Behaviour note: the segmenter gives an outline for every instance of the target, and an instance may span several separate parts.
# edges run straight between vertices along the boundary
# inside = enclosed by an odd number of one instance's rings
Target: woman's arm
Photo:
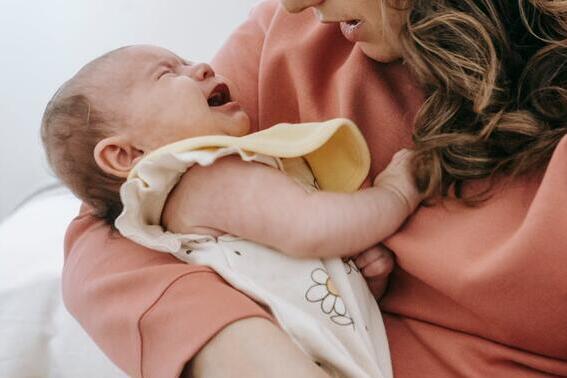
[[[218,378],[233,377],[262,378],[266,377],[275,378],[303,377],[308,378],[330,378],[327,374],[296,345],[291,340],[283,331],[267,320],[259,318],[249,318],[231,324],[226,327],[209,343],[202,350],[187,367],[184,372],[183,378]]]
[[[400,154],[376,181],[377,186],[352,193],[315,192],[309,193],[293,180],[282,172],[262,164],[245,162],[234,156],[224,158],[209,167],[194,167],[186,173],[169,197],[163,213],[164,226],[172,232],[189,233],[199,229],[208,228],[235,235],[273,247],[291,256],[307,258],[321,258],[353,255],[376,244],[394,232],[413,211],[421,199],[412,183],[407,166],[408,153],[403,158]]]
[[[179,375],[185,363],[189,360],[218,332],[226,326],[240,319],[251,317],[272,318],[259,305],[231,287],[209,268],[183,263],[170,255],[149,250],[121,237],[118,233],[113,233],[104,222],[86,214],[74,221],[68,229],[65,246],[67,253],[63,270],[62,288],[65,305],[102,350],[123,370],[131,377],[174,377]]]

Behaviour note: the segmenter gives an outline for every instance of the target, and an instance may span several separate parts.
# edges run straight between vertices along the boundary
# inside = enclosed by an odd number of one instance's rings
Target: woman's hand
[[[413,151],[407,149],[403,149],[395,153],[390,163],[374,180],[373,186],[386,189],[394,193],[399,200],[406,204],[408,211],[407,215],[412,213],[423,199],[423,194],[418,191],[411,171],[411,162],[413,155]]]
[[[394,267],[395,261],[393,253],[383,245],[378,245],[363,252],[354,258],[354,262],[365,278],[370,289],[376,300],[380,300],[386,289],[388,282],[388,278]]]

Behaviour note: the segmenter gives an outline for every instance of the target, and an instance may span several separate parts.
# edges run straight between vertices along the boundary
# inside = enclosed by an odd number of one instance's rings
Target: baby
[[[394,232],[415,209],[422,198],[415,188],[408,168],[410,152],[397,153],[389,167],[375,179],[374,187],[354,191],[363,181],[369,166],[368,150],[358,130],[348,120],[334,120],[319,124],[279,125],[259,133],[250,134],[250,119],[233,97],[227,80],[219,76],[206,64],[193,64],[164,49],[151,46],[131,46],[112,51],[88,64],[59,89],[47,106],[42,123],[42,138],[50,164],[60,179],[100,217],[113,224],[127,237],[148,247],[170,253],[187,262],[210,266],[232,285],[269,308],[279,324],[297,344],[332,376],[357,377],[392,377],[386,336],[377,306],[359,270],[369,265],[357,266],[340,258],[353,256],[372,247]]]

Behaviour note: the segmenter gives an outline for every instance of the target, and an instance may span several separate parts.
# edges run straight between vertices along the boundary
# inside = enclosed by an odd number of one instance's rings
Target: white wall
[[[208,61],[231,31],[244,20],[249,10],[259,0],[27,0],[0,0],[0,219],[7,215],[22,199],[43,186],[56,181],[48,171],[39,139],[39,124],[44,107],[58,86],[78,70],[83,64],[109,50],[124,45],[143,43],[160,45],[195,61]]]

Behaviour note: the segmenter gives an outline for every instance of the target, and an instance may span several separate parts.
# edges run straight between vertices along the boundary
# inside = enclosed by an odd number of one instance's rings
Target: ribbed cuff
[[[182,276],[172,283],[164,293],[142,317],[139,323],[141,346],[141,367],[142,377],[149,378],[179,377],[184,367],[207,342],[222,329],[231,323],[244,318],[259,317],[274,320],[261,306],[230,286],[215,273],[200,271]]]

